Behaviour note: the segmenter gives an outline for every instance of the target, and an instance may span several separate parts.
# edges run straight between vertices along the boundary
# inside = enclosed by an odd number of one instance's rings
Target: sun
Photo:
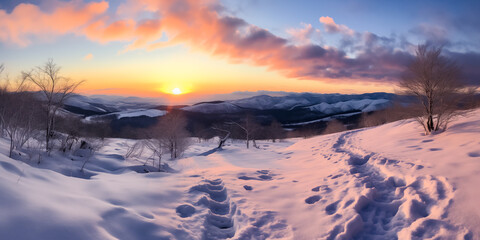
[[[170,91],[175,95],[183,94],[182,93],[182,92],[179,88],[175,88]]]

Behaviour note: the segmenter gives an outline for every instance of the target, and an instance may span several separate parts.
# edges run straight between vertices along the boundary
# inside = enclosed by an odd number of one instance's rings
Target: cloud
[[[346,81],[359,82],[395,82],[413,56],[405,47],[411,45],[408,41],[394,36],[384,37],[368,32],[358,33],[344,25],[338,24],[330,17],[326,16],[319,18],[327,34],[342,34],[340,46],[325,46],[310,40],[317,31],[309,24],[303,24],[303,28],[286,30],[294,39],[282,38],[265,29],[254,25],[232,14],[216,0],[128,0],[117,7],[116,11],[107,11],[108,3],[104,1],[100,2],[83,3],[79,0],[62,3],[49,11],[44,11],[32,4],[19,4],[10,14],[0,9],[0,37],[0,41],[11,42],[22,45],[28,44],[32,37],[37,38],[47,35],[57,35],[71,33],[85,36],[89,39],[103,44],[114,41],[125,42],[124,52],[139,49],[153,50],[176,44],[183,44],[196,51],[202,51],[235,63],[246,63],[257,66],[262,66],[292,78],[316,80],[328,82]],[[468,57],[477,61],[476,56],[458,55],[459,58]]]
[[[88,53],[83,59],[88,61],[89,60],[93,59],[93,54],[92,53]]]
[[[480,86],[480,68],[478,67],[480,62],[480,53],[474,52],[467,52],[463,53],[453,52],[446,50],[444,50],[445,55],[456,61],[463,74],[462,79],[466,83],[473,86]]]
[[[33,39],[51,40],[50,38],[69,33],[75,33],[85,25],[97,17],[105,13],[108,8],[108,3],[104,1],[99,2],[83,3],[79,1],[73,1],[69,2],[63,2],[50,11],[45,11],[36,5],[25,3],[18,4],[10,13],[0,9],[0,41],[22,46],[26,46],[30,44]]]
[[[433,25],[424,23],[421,23],[412,29],[408,32],[419,37],[431,43],[441,45],[446,45],[450,44],[448,33],[446,29],[442,27],[437,25]]]
[[[85,34],[90,40],[95,41],[102,43],[107,43],[113,41],[130,41],[134,39],[135,21],[131,19],[121,20],[116,21],[109,23],[103,19],[96,21],[89,25],[83,30]]]
[[[346,35],[353,36],[355,32],[351,29],[344,25],[336,24],[333,19],[333,18],[327,16],[323,16],[319,18],[320,23],[321,23],[324,25],[325,29],[326,32],[331,33],[340,33]]]
[[[320,30],[316,29],[313,28],[311,24],[302,23],[303,28],[290,28],[286,30],[287,33],[292,36],[292,37],[293,42],[300,44],[307,44],[312,43],[312,37],[314,37],[319,40],[321,40],[321,37]]]
[[[128,1],[120,5],[117,9],[122,15],[107,14],[108,3],[104,1],[100,2],[84,3],[78,0],[63,3],[47,12],[32,4],[20,4],[9,14],[0,11],[0,19],[7,20],[3,25],[11,26],[5,35],[0,35],[0,40],[14,42],[21,45],[27,45],[32,35],[38,38],[45,35],[57,35],[75,32],[84,35],[89,39],[103,44],[113,41],[123,41],[127,43],[124,52],[141,48],[151,50],[175,44],[185,44],[193,49],[206,52],[212,55],[224,58],[236,63],[243,62],[277,71],[289,77],[304,79],[316,79],[326,81],[334,81],[339,78],[347,78],[355,81],[361,78],[366,81],[381,81],[397,75],[400,62],[396,63],[394,56],[403,54],[386,49],[380,54],[366,50],[355,58],[349,58],[343,50],[332,47],[322,46],[307,40],[314,31],[311,25],[305,24],[303,30],[291,31],[302,43],[297,46],[287,39],[274,35],[270,31],[251,24],[240,18],[229,14],[219,2],[214,0],[166,0],[160,1],[150,0]],[[340,32],[346,35],[354,35],[353,30],[343,25],[337,25],[330,16],[320,18],[328,32]],[[163,34],[167,36],[167,41],[159,41]],[[137,16],[149,16],[140,19]]]

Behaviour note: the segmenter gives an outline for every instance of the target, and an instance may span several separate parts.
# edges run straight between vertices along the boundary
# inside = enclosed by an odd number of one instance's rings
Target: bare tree
[[[60,144],[59,149],[64,153],[70,152],[75,144],[80,140],[82,124],[81,118],[77,116],[73,116],[67,115],[68,116],[59,117],[56,121],[56,127],[57,131],[63,133],[58,135]]]
[[[148,138],[157,141],[154,145],[158,146],[158,152],[164,152],[159,148],[164,148],[169,154],[170,152],[171,159],[175,159],[181,156],[186,149],[189,145],[188,132],[186,131],[187,121],[183,114],[175,111],[168,114],[162,117],[156,125],[151,130]]]
[[[8,80],[5,78],[3,78],[2,74],[4,70],[4,65],[2,64],[0,64],[0,118],[4,116],[5,114],[5,107],[7,103],[7,99],[8,95],[7,96],[8,90]],[[0,137],[3,136],[4,132],[4,126],[5,128],[3,121],[0,121]]]
[[[217,126],[212,126],[211,128],[214,130],[224,133],[225,135],[222,137],[219,136],[219,143],[217,148],[220,149],[224,146],[225,142],[227,141],[230,136],[231,132],[228,130],[221,128]]]
[[[46,151],[50,152],[52,148],[50,141],[54,134],[56,117],[58,110],[62,107],[65,102],[73,93],[79,85],[83,83],[83,81],[72,81],[68,78],[61,76],[60,73],[61,68],[54,63],[52,59],[49,59],[43,66],[39,66],[27,72],[22,72],[23,80],[32,82],[42,94],[45,99],[45,128],[44,126],[45,131]]]
[[[144,151],[145,147],[145,145],[143,141],[141,139],[139,142],[137,139],[133,145],[130,145],[127,143],[124,144],[127,146],[127,151],[125,155],[125,158],[130,158],[132,157],[137,158],[141,157]]]
[[[282,126],[277,120],[273,120],[269,126],[265,127],[266,129],[266,138],[269,138],[273,141],[271,142],[277,142],[275,141],[281,139],[285,138],[285,131]]]
[[[421,113],[417,119],[419,123],[423,126],[426,134],[430,134],[432,131],[445,130],[451,119],[459,114],[459,108],[465,101],[466,97],[472,95],[477,89],[469,87],[461,80],[461,72],[458,66],[453,60],[441,55],[442,51],[442,47],[434,47],[426,45],[419,45],[416,50],[416,56],[414,60],[407,69],[405,73],[398,84],[405,94],[416,96],[420,106]]]
[[[10,141],[9,156],[11,157],[14,149],[22,148],[25,143],[32,137],[36,129],[35,108],[34,109],[35,103],[33,97],[28,94],[30,93],[8,93],[8,97],[2,100],[7,100],[1,110],[0,121],[6,134]]]
[[[260,124],[258,124],[255,120],[254,116],[250,114],[247,114],[243,122],[237,122],[233,121],[231,122],[227,122],[227,124],[234,125],[241,129],[243,132],[245,137],[247,150],[249,147],[249,142],[252,140],[255,147],[256,147],[255,138],[256,140],[255,134],[260,128]]]
[[[162,138],[157,136],[156,138],[151,138],[147,140],[140,140],[140,143],[148,149],[152,151],[153,153],[152,159],[153,167],[155,166],[154,159],[154,157],[157,157],[158,161],[158,170],[162,172],[162,157],[164,153],[165,145],[165,139]],[[148,158],[147,157],[147,161],[143,164],[146,165]]]
[[[98,150],[99,150],[106,145],[103,139],[97,138],[86,138],[86,139],[82,141],[80,148],[84,150],[85,155],[82,156],[86,158],[85,159],[80,170],[82,173],[84,169],[87,163],[88,163]]]
[[[1,133],[4,133],[10,139],[9,156],[11,157],[15,148],[17,149],[22,148],[25,143],[33,136],[37,128],[36,123],[35,125],[39,106],[36,104],[38,103],[32,95],[32,94],[26,91],[27,89],[23,81],[18,82],[14,85],[10,84],[9,78],[5,78],[0,87],[0,119]],[[3,65],[0,65],[0,74],[4,69]]]
[[[323,132],[323,134],[329,134],[339,132],[346,131],[347,129],[343,123],[336,119],[333,119],[327,123],[327,127],[326,128]]]

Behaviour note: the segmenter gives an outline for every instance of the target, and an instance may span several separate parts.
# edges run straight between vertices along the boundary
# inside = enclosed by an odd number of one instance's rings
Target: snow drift
[[[245,149],[243,142],[231,142],[222,150],[203,154],[217,145],[214,141],[193,144],[183,159],[167,162],[174,171],[142,173],[144,159],[125,159],[126,146],[132,141],[120,139],[108,139],[105,146],[87,163],[84,173],[79,172],[84,157],[58,154],[43,158],[39,165],[36,158],[31,159],[24,153],[17,154],[14,160],[0,154],[0,239],[269,239],[479,239],[480,211],[478,207],[480,176],[480,110],[468,116],[457,119],[446,132],[425,137],[421,128],[412,120],[400,121],[377,127],[321,136],[309,139],[291,139],[276,143],[259,142],[259,149]],[[7,141],[0,140],[0,152],[6,153]]]

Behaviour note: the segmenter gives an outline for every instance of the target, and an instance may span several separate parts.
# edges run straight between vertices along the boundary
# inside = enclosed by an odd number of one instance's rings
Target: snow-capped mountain
[[[152,118],[159,117],[164,115],[168,112],[164,110],[152,109],[138,109],[134,110],[128,110],[110,113],[103,115],[95,115],[87,117],[85,118],[88,120],[94,120],[97,118],[103,118],[113,116],[117,119],[127,118],[138,117],[148,117]]]
[[[330,104],[325,102],[308,107],[310,110],[320,112],[327,114],[333,114],[341,112],[358,111],[365,112],[369,112],[381,109],[383,109],[389,105],[390,100],[386,99],[364,99],[360,100],[351,100],[343,102],[339,102]]]
[[[99,114],[104,113],[109,113],[125,111],[129,111],[143,109],[148,109],[153,108],[158,105],[159,99],[151,98],[128,97],[100,95],[86,96],[76,94],[66,100],[65,104],[68,111],[68,107],[81,109],[85,111],[95,112]]]
[[[344,122],[355,123],[362,112],[370,112],[384,109],[391,105],[393,99],[397,95],[385,93],[351,94],[353,95],[338,94],[292,93],[282,96],[276,96],[262,95],[234,100],[206,102],[202,102],[189,106],[169,106],[161,105],[162,99],[148,98],[107,96],[87,96],[75,95],[68,100],[65,105],[66,110],[76,114],[82,115],[88,120],[103,120],[114,121],[113,126],[123,126],[127,125],[141,127],[146,127],[155,123],[157,118],[162,116],[172,109],[178,109],[183,111],[191,123],[211,124],[239,120],[248,114],[253,115],[263,124],[268,124],[272,121],[278,121],[286,127],[297,127],[322,122],[327,122],[333,119],[344,119]]]
[[[186,111],[211,114],[238,113],[247,110],[284,110],[289,111],[302,109],[325,115],[332,115],[355,111],[360,112],[368,112],[383,109],[388,106],[395,95],[386,93],[376,93],[353,95],[331,94],[322,94],[302,93],[300,94],[291,94],[286,96],[274,97],[266,95],[257,96],[243,99],[220,102],[210,102],[197,104],[183,108]]]

